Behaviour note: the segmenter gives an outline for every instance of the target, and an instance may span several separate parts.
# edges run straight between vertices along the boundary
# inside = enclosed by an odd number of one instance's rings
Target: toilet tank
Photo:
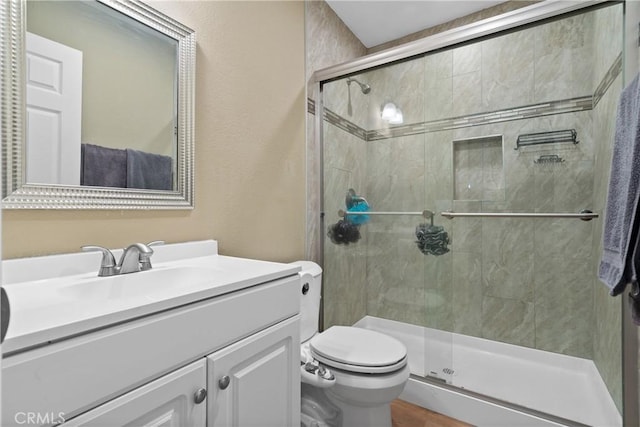
[[[302,343],[314,336],[318,332],[320,303],[321,299],[322,269],[318,264],[310,261],[297,261],[290,264],[301,266],[302,270],[298,273],[301,279],[300,284],[300,298],[301,332],[300,339]]]

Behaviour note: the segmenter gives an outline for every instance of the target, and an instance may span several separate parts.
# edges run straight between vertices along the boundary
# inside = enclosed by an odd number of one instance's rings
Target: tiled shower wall
[[[593,359],[619,410],[622,411],[622,380],[620,368],[622,344],[621,329],[621,297],[613,298],[609,296],[607,288],[597,279],[597,269],[602,248],[602,231],[604,218],[602,216],[594,222],[592,249],[593,255],[591,269],[594,291],[594,304]],[[612,151],[612,142],[618,98],[622,88],[622,75],[620,75],[593,109],[593,139],[598,142],[595,153],[594,200],[594,212],[604,212]],[[621,26],[622,22],[622,5],[603,9],[596,13],[594,23],[594,33],[601,35],[594,40],[594,77],[603,74],[615,54],[610,47],[622,44]],[[594,87],[599,83],[595,78]]]
[[[337,205],[326,209],[326,224],[331,224],[349,186],[365,196],[375,210],[412,211],[432,210],[522,212],[577,212],[586,208],[602,213],[610,158],[611,124],[620,87],[620,76],[594,107],[593,95],[622,51],[620,33],[621,9],[618,5],[505,35],[362,74],[359,78],[373,87],[367,97],[352,88],[352,117],[349,113],[344,80],[326,84],[325,107],[366,130],[379,130],[385,125],[378,119],[381,103],[391,100],[402,108],[406,123],[429,123],[469,115],[534,105],[539,109],[531,118],[507,121],[487,120],[483,124],[362,141],[362,146],[348,141],[354,136],[325,122],[325,203]],[[325,241],[325,325],[350,324],[367,314],[555,352],[595,359],[617,403],[620,399],[618,300],[608,297],[595,277],[599,249],[601,221],[541,219],[457,219],[450,221],[436,214],[436,223],[445,226],[451,238],[450,253],[438,257],[422,255],[415,245],[414,230],[421,217],[377,217],[361,229],[363,237],[359,243],[343,247]],[[454,174],[453,141],[498,135],[502,143],[503,190],[474,199],[454,196]],[[555,144],[514,149],[518,134],[576,128],[579,144]],[[545,110],[548,101],[587,99],[589,105],[561,115]],[[556,154],[565,161],[558,164],[535,164],[535,160],[545,154]],[[340,167],[326,168],[341,162],[352,174],[356,163],[358,173],[351,176],[348,186]],[[366,108],[368,120],[361,117],[359,109]]]
[[[311,100],[310,105],[315,101],[313,73],[317,70],[363,56],[367,53],[365,46],[356,38],[327,4],[323,1],[305,1],[305,16],[307,97]],[[306,162],[307,172],[307,259],[318,262],[322,260],[320,239],[323,234],[319,231],[320,221],[320,200],[322,196],[318,190],[321,186],[319,182],[321,177],[320,168],[319,142],[315,137],[315,117],[311,112],[307,112]]]

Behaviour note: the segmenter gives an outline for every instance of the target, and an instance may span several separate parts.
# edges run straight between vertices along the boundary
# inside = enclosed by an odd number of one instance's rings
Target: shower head
[[[367,84],[361,82],[354,78],[347,78],[347,83],[350,87],[351,82],[356,82],[360,87],[363,94],[369,94],[371,90],[371,87]]]

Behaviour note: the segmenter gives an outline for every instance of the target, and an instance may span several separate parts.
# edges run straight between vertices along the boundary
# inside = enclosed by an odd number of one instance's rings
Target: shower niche
[[[505,201],[505,186],[503,160],[503,135],[493,135],[452,141],[453,158],[453,200],[492,201]]]

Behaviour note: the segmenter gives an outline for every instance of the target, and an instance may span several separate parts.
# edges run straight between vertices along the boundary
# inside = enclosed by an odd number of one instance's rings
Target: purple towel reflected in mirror
[[[109,148],[91,144],[83,143],[81,146],[81,185],[88,186],[109,187],[126,188],[127,182],[127,159],[126,150]]]
[[[167,156],[144,152],[132,149],[126,149],[127,165],[127,188],[147,189],[158,190],[173,190],[172,167],[172,159]]]
[[[130,149],[115,149],[84,143],[81,146],[81,185],[103,187],[130,188],[156,190],[173,190],[172,157]]]

